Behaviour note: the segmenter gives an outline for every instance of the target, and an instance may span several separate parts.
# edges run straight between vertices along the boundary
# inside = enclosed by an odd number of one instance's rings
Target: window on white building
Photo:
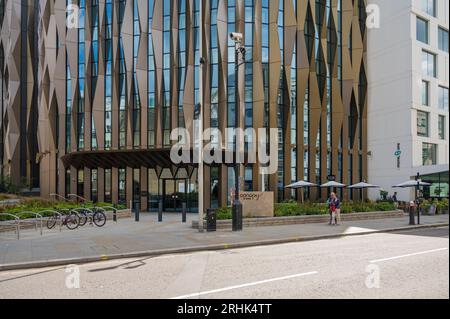
[[[446,136],[446,117],[444,116],[439,115],[438,124],[438,129],[439,137],[441,140],[445,140]]]
[[[437,144],[423,143],[422,150],[423,160],[423,164],[424,166],[437,165]]]
[[[425,137],[429,137],[429,113],[421,111],[417,111],[417,132],[418,136]]]
[[[437,76],[436,63],[436,55],[425,50],[423,50],[422,53],[422,67],[423,75],[432,77],[436,77]]]
[[[446,30],[441,27],[439,27],[438,30],[438,46],[440,50],[447,52],[449,52],[449,46],[448,48],[449,40],[449,35],[448,30]]]
[[[425,20],[421,18],[417,17],[416,30],[417,37],[416,35],[417,40],[427,44],[429,43],[429,32],[428,21]]]
[[[445,87],[441,86],[439,86],[438,91],[438,105],[439,109],[444,110],[448,110],[449,106],[449,89]]]
[[[429,106],[429,82],[424,80],[422,82],[422,105],[427,106]]]
[[[436,0],[422,0],[422,10],[428,14],[434,17],[436,17]]]

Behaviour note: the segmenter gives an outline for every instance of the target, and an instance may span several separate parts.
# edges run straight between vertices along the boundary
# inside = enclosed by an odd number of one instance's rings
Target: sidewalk
[[[198,215],[188,215],[188,220],[186,224],[181,224],[181,216],[177,214],[164,214],[164,223],[157,223],[157,216],[153,214],[141,214],[141,220],[138,224],[132,219],[122,219],[116,224],[110,221],[102,228],[87,226],[71,232],[64,227],[62,232],[45,229],[42,237],[34,230],[25,230],[21,232],[21,239],[16,241],[14,233],[0,233],[0,270],[37,267],[89,262],[129,257],[137,257],[205,250],[214,250],[298,241],[320,239],[385,231],[391,231],[408,228],[408,217],[348,222],[340,226],[330,226],[326,224],[313,224],[274,226],[249,228],[245,228],[243,232],[220,231],[212,233],[200,233],[190,227]],[[421,227],[431,227],[449,225],[449,215],[421,216]]]

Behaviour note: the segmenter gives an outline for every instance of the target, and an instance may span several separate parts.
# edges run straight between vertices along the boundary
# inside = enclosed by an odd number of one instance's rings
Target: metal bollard
[[[409,208],[409,225],[415,225],[415,206],[414,202],[411,202]]]
[[[158,212],[158,222],[162,222],[163,220],[163,202],[161,201],[159,201]]]
[[[242,203],[238,201],[233,204],[232,211],[232,231],[234,232],[243,230],[243,208]]]
[[[207,232],[214,232],[218,229],[217,228],[216,211],[213,209],[207,209]]]
[[[135,210],[134,208],[135,214],[135,221],[138,222],[139,222],[140,218],[140,206],[138,201],[136,201],[135,204]]]
[[[187,206],[185,202],[183,202],[182,205],[182,223],[186,223],[187,221],[186,211]]]

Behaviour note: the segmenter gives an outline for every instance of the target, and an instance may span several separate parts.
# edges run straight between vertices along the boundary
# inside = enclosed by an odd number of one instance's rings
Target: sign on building
[[[274,196],[273,192],[241,192],[239,195],[243,208],[243,218],[266,217],[274,217]]]

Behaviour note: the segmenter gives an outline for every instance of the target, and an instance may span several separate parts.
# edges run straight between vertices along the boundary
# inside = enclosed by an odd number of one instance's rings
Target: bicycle
[[[58,220],[65,226],[70,230],[73,230],[79,227],[80,219],[79,215],[77,213],[69,211],[67,214],[63,213],[64,210],[56,210],[54,214],[47,220],[47,228],[50,229],[54,228]]]
[[[94,207],[91,209],[85,208],[77,209],[73,210],[76,211],[80,216],[80,226],[85,226],[89,218],[90,224],[91,226],[93,222],[97,227],[103,227],[106,223],[106,216],[103,209],[98,207]]]

